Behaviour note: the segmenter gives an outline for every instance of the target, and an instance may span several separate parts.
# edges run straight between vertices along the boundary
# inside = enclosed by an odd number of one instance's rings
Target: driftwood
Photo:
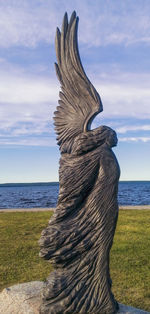
[[[59,177],[60,187],[57,208],[46,229],[43,230],[40,240],[40,256],[50,261],[54,265],[54,270],[47,279],[43,294],[43,298],[40,313],[96,313],[100,314],[109,313],[116,313],[118,309],[118,305],[111,291],[111,280],[109,270],[109,255],[112,244],[118,216],[118,206],[117,197],[119,176],[120,172],[118,163],[112,149],[112,147],[117,145],[117,137],[115,131],[106,126],[101,126],[94,130],[90,130],[90,126],[92,121],[97,114],[103,110],[102,103],[99,95],[87,77],[81,63],[78,50],[77,37],[77,30],[78,18],[74,11],[68,24],[67,14],[65,14],[61,32],[57,28],[56,39],[56,49],[57,59],[56,70],[61,86],[59,105],[54,117],[58,144],[60,147],[61,156],[60,160]]]

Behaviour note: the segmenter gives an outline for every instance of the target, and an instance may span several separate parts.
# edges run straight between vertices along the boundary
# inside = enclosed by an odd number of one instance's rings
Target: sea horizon
[[[19,186],[23,185],[21,186],[26,185],[48,185],[48,184],[52,185],[59,184],[59,181],[37,181],[33,182],[12,182],[0,183],[0,187],[5,186],[18,186],[19,184]],[[150,182],[150,178],[149,180],[119,180],[119,182]]]
[[[50,182],[39,182],[5,183],[0,183],[0,208],[17,208],[46,207],[55,207],[57,203],[59,192],[59,181],[52,181]],[[120,180],[119,183],[118,195],[118,199],[119,205],[150,205],[150,180]]]

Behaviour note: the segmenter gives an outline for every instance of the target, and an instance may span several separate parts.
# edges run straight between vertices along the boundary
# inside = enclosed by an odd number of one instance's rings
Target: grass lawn
[[[120,210],[119,218],[113,246],[111,253],[111,263],[110,267],[111,271],[111,275],[113,282],[113,291],[117,300],[121,303],[130,305],[150,311],[150,225],[150,210]],[[0,213],[0,290],[11,285],[18,283],[26,282],[34,280],[45,280],[52,268],[49,262],[43,260],[38,256],[39,250],[38,244],[37,242],[40,237],[40,234],[47,224],[51,214],[51,212],[20,212],[8,213]]]

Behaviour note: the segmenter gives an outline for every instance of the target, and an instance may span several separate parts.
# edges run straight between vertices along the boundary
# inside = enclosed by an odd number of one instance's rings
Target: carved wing
[[[59,94],[60,99],[58,102],[57,110],[54,114],[55,125],[55,129],[58,136],[57,139],[60,146],[65,142],[68,141],[81,133],[89,130],[92,121],[97,114],[103,110],[102,102],[99,95],[94,87],[89,80],[85,73],[81,63],[78,48],[77,36],[78,22],[78,18],[74,11],[68,24],[68,18],[66,12],[64,17],[61,32],[57,27],[56,36],[56,50],[57,60],[58,64],[55,62],[56,72],[59,80],[61,84],[61,90],[62,90]]]

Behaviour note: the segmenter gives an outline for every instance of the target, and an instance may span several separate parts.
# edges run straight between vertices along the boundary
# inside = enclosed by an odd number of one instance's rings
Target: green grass
[[[150,271],[149,267],[150,255],[150,211],[146,210],[120,210],[119,218],[113,246],[111,253],[111,275],[113,282],[113,291],[117,300],[121,303],[127,304],[150,311]],[[26,212],[16,213],[0,213],[0,290],[11,285],[18,283],[26,282],[34,280],[45,280],[52,268],[49,262],[45,261],[38,256],[39,251],[38,242],[41,231],[45,228],[52,213],[50,212]]]
[[[48,274],[52,268],[49,262],[44,261],[43,259],[39,258],[39,250],[38,241],[40,237],[40,234],[47,224],[52,212],[16,212],[14,213],[0,213],[0,279],[0,289],[10,286],[16,283],[27,282],[33,280],[45,280]]]
[[[121,303],[128,304],[137,307],[145,309],[150,311],[150,211],[146,210],[120,210],[119,219],[111,254],[111,274],[113,282],[113,291],[117,300]]]

